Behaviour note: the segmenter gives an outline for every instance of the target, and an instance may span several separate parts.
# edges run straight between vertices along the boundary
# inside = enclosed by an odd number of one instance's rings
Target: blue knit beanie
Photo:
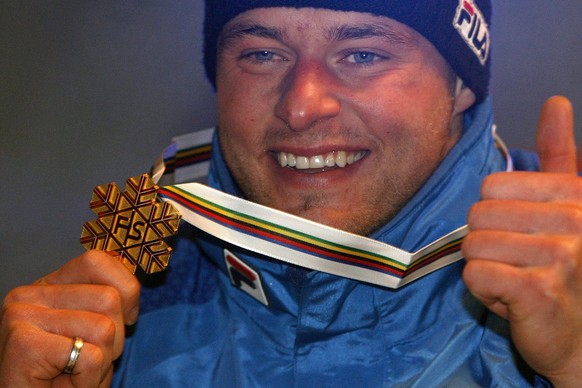
[[[268,7],[288,7],[299,8],[303,7],[322,8],[334,10],[364,12],[391,18],[405,24],[418,32],[431,42],[463,81],[475,94],[478,103],[488,95],[488,87],[490,75],[490,50],[491,40],[489,28],[491,17],[491,0],[485,0],[274,0],[206,0],[204,32],[204,63],[207,75],[212,84],[216,86],[216,62],[218,37],[226,23],[238,15],[250,9]]]

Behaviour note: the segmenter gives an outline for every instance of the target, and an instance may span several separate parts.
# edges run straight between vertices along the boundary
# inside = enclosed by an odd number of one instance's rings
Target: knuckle
[[[486,176],[485,176],[482,182],[481,188],[483,193],[484,192],[491,188],[491,186],[495,180],[495,174],[491,174]]]
[[[582,243],[579,238],[564,237],[555,239],[552,245],[553,258],[556,265],[567,270],[571,270],[575,268],[579,265],[578,261],[582,253]]]
[[[19,286],[9,291],[5,297],[3,302],[4,306],[5,306],[27,300],[30,295],[32,286]]]
[[[127,282],[125,291],[128,298],[132,303],[136,303],[139,299],[141,291],[141,285],[137,279],[137,278],[132,276],[131,281]]]
[[[106,366],[107,361],[103,351],[99,346],[88,344],[86,344],[82,351],[82,358],[83,366],[86,373],[95,376],[101,375],[103,370],[107,370],[108,365]]]
[[[4,306],[2,310],[2,314],[1,319],[2,326],[7,328],[10,330],[13,328],[18,327],[20,322],[26,322],[33,313],[32,306],[22,303],[12,303]]]
[[[2,328],[4,340],[3,348],[11,354],[21,354],[21,352],[29,352],[36,347],[36,338],[32,330],[31,326],[25,324],[21,322],[12,322]]]
[[[476,276],[477,272],[476,266],[474,262],[468,262],[465,266],[462,274],[463,280],[469,289],[473,291],[475,289],[476,283],[476,279],[475,274]]]
[[[467,218],[467,222],[470,228],[477,228],[479,224],[479,221],[482,219],[483,209],[485,205],[481,202],[477,202],[470,207]]]
[[[474,252],[475,242],[476,236],[475,232],[470,232],[472,233],[467,234],[463,240],[461,247],[462,251],[462,252],[465,256],[465,258],[469,260],[473,254]]]
[[[7,327],[9,328],[13,323],[14,322],[18,320],[20,315],[18,312],[19,309],[16,304],[10,303],[12,304],[9,304],[5,303],[2,309],[2,311],[1,322],[3,327]]]
[[[568,221],[563,222],[568,225],[569,229],[578,234],[582,235],[582,207],[568,207],[565,211],[565,215]]]
[[[572,198],[576,198],[578,201],[582,200],[582,178],[578,176],[571,176],[568,174],[561,178],[562,187],[570,188]],[[567,183],[563,181],[568,180]]]
[[[99,295],[99,306],[101,311],[108,312],[115,312],[120,310],[122,305],[122,299],[120,294],[118,290],[111,286],[102,286]]]
[[[482,198],[487,198],[491,196],[499,182],[504,176],[499,173],[494,173],[485,177],[482,182],[481,187],[481,194]],[[507,174],[506,172],[502,174]]]
[[[527,278],[527,287],[535,293],[536,299],[540,304],[553,305],[560,300],[561,290],[561,283],[551,270],[547,269],[540,269],[539,271],[531,272]]]
[[[107,344],[108,346],[112,345],[115,338],[116,330],[116,326],[113,320],[108,317],[104,315],[100,315],[95,318],[94,326],[94,336],[100,340],[100,342]]]
[[[89,268],[97,268],[97,269],[101,268],[104,262],[103,259],[104,259],[103,255],[107,255],[103,252],[98,250],[93,249],[86,252],[79,256],[78,258],[83,266]]]

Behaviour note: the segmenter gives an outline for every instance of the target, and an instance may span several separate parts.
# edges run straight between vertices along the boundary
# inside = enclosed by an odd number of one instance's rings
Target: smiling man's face
[[[391,19],[363,13],[304,8],[262,8],[245,12],[229,22],[221,35],[217,72],[217,85],[219,138],[227,165],[247,199],[353,233],[366,235],[393,217],[427,179],[460,136],[462,129],[462,111],[473,102],[464,93],[455,93],[455,80],[446,62],[429,42],[413,30]]]

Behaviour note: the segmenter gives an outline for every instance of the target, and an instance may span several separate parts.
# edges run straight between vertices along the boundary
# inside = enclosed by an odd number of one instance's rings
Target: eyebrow
[[[266,38],[276,40],[282,40],[286,34],[282,29],[274,27],[267,27],[260,24],[238,23],[231,26],[220,35],[218,44],[220,48],[226,46],[233,41],[248,36],[252,36]]]
[[[379,38],[385,39],[391,43],[399,45],[412,45],[415,41],[414,37],[409,34],[397,31],[387,25],[371,24],[364,24],[362,25],[341,25],[329,28],[327,32],[327,39],[332,40],[341,41],[354,39]]]
[[[363,24],[351,25],[343,24],[336,26],[332,26],[325,31],[325,37],[330,41],[343,41],[355,39],[378,38],[382,38],[393,44],[400,45],[413,45],[416,41],[412,35],[397,31],[388,25],[372,24]],[[220,35],[219,42],[219,47],[225,47],[231,42],[246,36],[252,36],[265,38],[282,41],[286,37],[286,33],[284,29],[270,26],[268,27],[258,23],[238,23],[231,26]]]

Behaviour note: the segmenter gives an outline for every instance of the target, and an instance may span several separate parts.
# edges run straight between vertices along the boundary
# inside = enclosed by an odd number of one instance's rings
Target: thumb
[[[560,96],[555,96],[548,99],[542,108],[539,119],[537,129],[537,149],[541,165],[541,171],[547,172],[570,173],[577,173],[576,147],[574,133],[574,126],[573,109],[570,102],[567,98]]]

